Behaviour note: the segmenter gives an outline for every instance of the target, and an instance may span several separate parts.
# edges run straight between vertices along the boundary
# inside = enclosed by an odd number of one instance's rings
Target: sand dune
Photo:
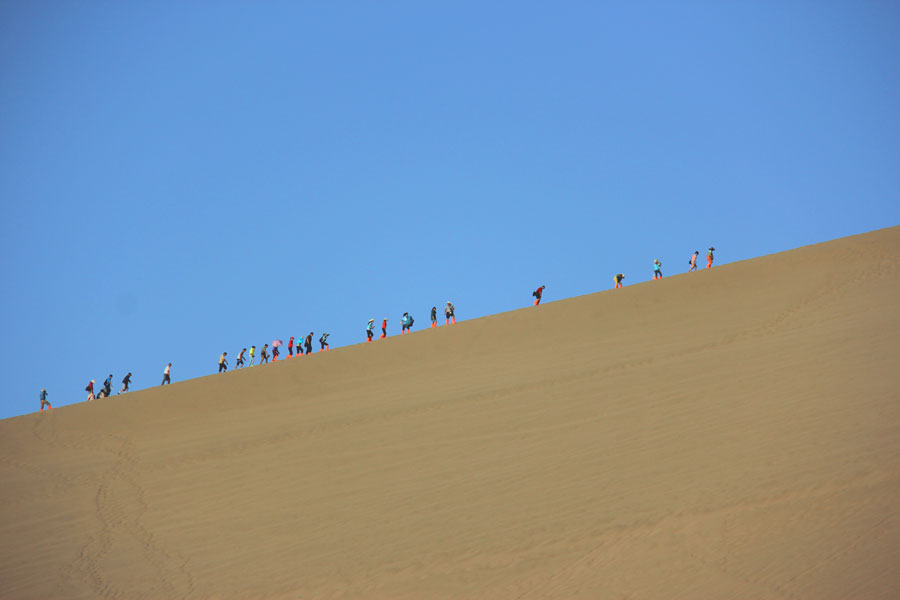
[[[900,591],[900,226],[691,274],[556,302],[367,344],[0,421],[0,595],[4,598],[374,598],[378,599],[505,598],[896,598]]]

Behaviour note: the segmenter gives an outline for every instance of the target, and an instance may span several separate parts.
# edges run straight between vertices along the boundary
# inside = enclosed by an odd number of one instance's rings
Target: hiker
[[[131,380],[132,373],[130,372],[122,379],[122,388],[119,393],[121,394],[128,392]]]
[[[261,349],[260,358],[260,362],[259,364],[261,365],[268,362],[268,360],[269,356],[267,352],[268,344],[264,344],[263,348]]]
[[[246,351],[246,348],[243,348],[236,359],[235,368],[241,368],[244,364],[244,355]]]
[[[622,282],[625,278],[624,274],[619,273],[614,277],[615,287],[614,289],[617,289],[624,286]]]
[[[366,330],[366,334],[367,338],[366,341],[367,343],[372,341],[374,334],[374,330],[375,324],[374,319],[369,319],[367,325]]]
[[[448,301],[444,311],[445,312],[446,322],[447,325],[451,324],[451,319],[453,324],[455,324],[455,309],[453,305]]]
[[[697,260],[699,256],[699,251],[695,250],[689,262],[690,267],[688,272],[691,272],[696,270],[697,266]]]
[[[95,399],[94,392],[94,386],[95,380],[92,379],[86,387],[84,391],[88,391],[89,393],[87,400],[90,401],[94,399]]]
[[[386,317],[383,321],[382,326],[382,334],[379,339],[383,339],[386,338],[386,331],[388,320]]]
[[[226,357],[228,352],[223,352],[219,359],[218,366],[219,368],[218,372],[220,373],[224,371],[227,371],[228,365]]]
[[[251,347],[249,351],[249,355],[250,359],[248,366],[253,366],[253,362],[255,357],[255,345],[251,345]]]
[[[325,351],[329,349],[329,345],[327,341],[327,337],[328,338],[330,334],[326,332],[319,338],[319,342],[321,346],[320,351]]]
[[[714,258],[713,252],[716,250],[714,247],[710,247],[707,253],[707,269],[710,269],[712,265]]]
[[[658,259],[654,259],[653,264],[654,276],[654,280],[662,279],[661,267],[661,263]]]
[[[291,336],[288,345],[289,358],[293,356],[293,352],[294,336]]]
[[[303,339],[301,338],[297,340],[296,347],[296,356],[301,357],[299,356],[303,356],[302,347],[302,345]]]
[[[171,384],[170,376],[170,372],[172,364],[173,363],[168,363],[168,364],[164,371],[164,376],[161,385],[165,385],[167,383]]]
[[[42,388],[40,395],[40,411],[42,412],[46,404],[48,410],[53,408],[48,400],[47,401],[48,394],[46,389]]]
[[[272,351],[273,362],[277,361],[280,354],[278,347],[278,345],[273,344]]]
[[[111,383],[113,375],[109,373],[109,375],[104,381],[103,386],[101,390],[101,395],[97,397],[109,397],[111,394]]]
[[[305,341],[305,345],[306,353],[307,355],[311,354],[312,350],[312,342],[314,333],[310,332],[306,338]]]
[[[430,315],[431,321],[431,328],[433,328],[437,327],[437,311],[436,307],[432,307]]]
[[[543,285],[536,289],[533,293],[533,297],[535,297],[534,306],[538,306],[541,302],[543,290],[547,287]]]
[[[413,323],[414,319],[406,312],[403,316],[401,320],[402,329],[401,334],[405,334],[411,331],[411,327]]]

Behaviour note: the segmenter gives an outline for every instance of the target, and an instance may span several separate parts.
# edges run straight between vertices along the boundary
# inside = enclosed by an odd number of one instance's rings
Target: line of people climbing
[[[291,336],[287,345],[288,358],[312,354],[313,331],[303,338],[298,339],[295,347],[295,337]],[[95,396],[94,389],[95,380],[91,380],[84,389],[88,392],[87,401],[112,395],[112,373],[104,381],[101,390]],[[235,362],[235,369],[245,367],[245,355],[249,355],[249,366],[253,366],[256,359],[256,345],[251,345],[250,349],[244,348],[239,353]],[[401,336],[410,333],[415,319],[406,311],[401,318]],[[445,325],[456,324],[455,308],[449,300],[444,308]],[[47,390],[43,387],[40,393],[40,411],[52,409]],[[663,279],[661,260],[655,258],[652,262],[653,280]],[[264,344],[260,351],[258,365],[267,364],[270,358],[269,344]],[[280,355],[279,349],[284,343],[280,340],[273,340],[271,347],[271,358],[274,363]],[[531,293],[534,298],[533,306],[540,305],[546,285],[541,285]],[[365,330],[367,343],[374,339],[375,319],[369,319]],[[218,373],[226,372],[229,368],[226,351],[220,355],[218,363]],[[119,394],[128,393],[133,375],[130,371],[123,379]],[[326,332],[319,337],[320,352],[329,350],[328,338],[330,334]],[[164,370],[161,385],[170,384],[172,363],[168,363]],[[430,328],[438,327],[437,306],[432,306],[430,313]],[[695,251],[690,258],[688,272],[696,272],[699,251]],[[617,273],[614,277],[614,290],[624,287],[625,274]],[[707,270],[712,268],[716,248],[711,246],[707,252]],[[389,318],[383,318],[379,340],[388,337],[387,331]]]
[[[662,264],[657,258],[652,261],[653,275],[653,280],[659,280],[663,278],[662,271]],[[699,255],[699,251],[695,251],[689,260],[689,267],[688,272],[696,271],[697,267],[697,262]],[[624,286],[625,275],[621,273],[617,273],[614,277],[614,289],[618,289]],[[707,254],[707,269],[711,269],[714,259],[715,247],[709,247]],[[539,297],[535,304],[536,306],[539,302]]]
[[[413,317],[406,311],[401,318],[401,336],[410,333],[415,321]],[[445,325],[456,324],[455,313],[455,308],[449,300],[444,308],[445,320]],[[367,344],[374,339],[375,329],[375,319],[369,319],[366,326],[365,332]],[[381,334],[378,339],[383,339],[388,337],[387,330],[389,318],[383,318],[381,325]],[[437,307],[433,306],[430,313],[431,324],[429,328],[434,328],[438,326],[437,320]]]
[[[312,348],[314,332],[310,332],[306,337],[297,339],[296,347],[294,343],[295,337],[291,336],[287,345],[288,354],[287,358],[300,357],[306,355],[312,354]],[[271,356],[269,352],[270,346],[267,342],[260,350],[257,366],[268,363],[270,358],[276,363],[281,354],[279,348],[285,345],[283,341],[277,339],[271,343]],[[250,349],[243,348],[238,355],[235,362],[235,369],[245,367],[246,358],[249,355],[249,362],[246,366],[253,367],[257,357],[255,345],[251,345]],[[325,332],[319,338],[320,352],[330,350],[328,339],[331,333]],[[221,354],[218,363],[218,372],[224,372],[228,370],[227,351]]]

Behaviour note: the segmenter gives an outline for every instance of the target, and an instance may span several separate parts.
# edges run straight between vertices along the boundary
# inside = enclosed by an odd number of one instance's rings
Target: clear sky
[[[287,337],[330,331],[333,348],[363,341],[366,319],[390,317],[390,333],[398,335],[404,310],[416,316],[416,329],[427,327],[429,309],[453,301],[462,320],[530,305],[532,289],[545,283],[547,301],[608,289],[619,271],[630,285],[651,279],[651,260],[660,258],[666,277],[685,271],[690,253],[716,245],[719,264],[900,224],[900,5],[891,1],[653,2],[57,2],[8,0],[0,3],[0,195],[4,281],[2,299],[2,418],[35,411],[42,386],[55,406],[84,401],[87,381],[133,372],[133,390],[159,384],[167,361],[175,382],[215,372],[219,354]]]

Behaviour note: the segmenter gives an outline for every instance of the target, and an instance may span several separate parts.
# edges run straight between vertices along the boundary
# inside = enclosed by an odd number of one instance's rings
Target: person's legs
[[[713,258],[708,256],[707,259],[707,263],[708,261],[707,267],[708,269],[712,267],[711,266],[713,262]]]
[[[379,337],[384,338],[386,337],[386,328],[383,327],[382,330],[382,335]]]
[[[289,356],[293,356],[293,350],[291,345],[288,346]]]

